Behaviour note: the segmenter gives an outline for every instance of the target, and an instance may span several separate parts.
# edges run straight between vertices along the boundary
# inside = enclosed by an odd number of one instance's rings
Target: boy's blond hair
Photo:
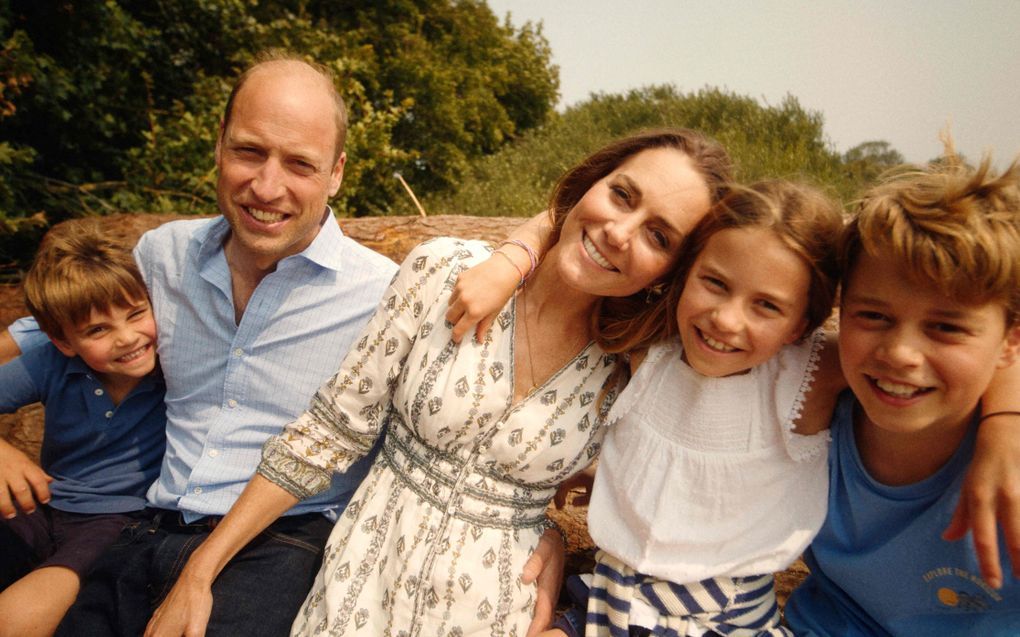
[[[869,190],[859,204],[858,212],[845,229],[840,242],[840,262],[844,286],[862,250],[872,255],[881,250],[900,262],[918,282],[934,284],[939,291],[958,302],[979,304],[1001,299],[1005,305],[1007,326],[1015,324],[1020,316],[1020,165],[1016,159],[1001,175],[992,170],[990,157],[984,157],[977,168],[970,167],[954,152],[951,141],[947,139],[945,157],[924,167],[901,170]]]
[[[45,333],[56,338],[65,339],[63,325],[76,326],[88,320],[93,309],[106,310],[114,306],[123,307],[147,298],[147,289],[134,260],[129,244],[103,232],[98,223],[92,220],[75,220],[62,223],[51,229],[44,238],[23,284],[27,307]]]

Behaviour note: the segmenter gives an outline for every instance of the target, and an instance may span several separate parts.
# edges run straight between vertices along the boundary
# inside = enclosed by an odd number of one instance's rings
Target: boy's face
[[[67,356],[77,355],[104,380],[114,381],[140,378],[148,374],[154,369],[156,357],[156,328],[149,300],[131,300],[127,307],[114,306],[101,310],[94,307],[88,320],[76,326],[65,325],[63,338],[50,337],[58,349]]]
[[[966,424],[997,368],[1009,365],[1016,353],[1018,333],[1016,329],[1006,330],[1004,306],[1000,303],[962,304],[947,297],[930,285],[920,283],[893,259],[884,255],[871,256],[862,253],[844,290],[840,318],[839,349],[843,373],[871,423],[880,429],[901,434],[950,432]]]

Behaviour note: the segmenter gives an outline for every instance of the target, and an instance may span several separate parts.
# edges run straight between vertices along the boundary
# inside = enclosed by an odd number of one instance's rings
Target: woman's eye
[[[667,249],[670,247],[669,239],[667,235],[661,231],[657,230],[652,230],[651,233],[654,241],[660,248]]]
[[[620,186],[610,186],[610,190],[614,196],[621,200],[626,202],[630,200],[630,195],[629,191],[624,188]]]
[[[725,290],[726,288],[725,283],[720,279],[716,277],[706,275],[701,277],[706,286],[710,288],[721,290]]]

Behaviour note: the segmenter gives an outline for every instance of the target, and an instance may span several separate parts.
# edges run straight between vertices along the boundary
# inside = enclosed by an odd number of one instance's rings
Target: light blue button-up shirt
[[[222,245],[230,228],[223,217],[172,222],[142,235],[134,255],[148,285],[158,328],[158,353],[167,387],[167,446],[159,478],[146,494],[151,506],[181,510],[189,521],[205,515],[223,515],[233,505],[260,462],[262,444],[305,410],[318,387],[333,374],[371,315],[397,267],[393,262],[344,236],[333,216],[328,215],[316,238],[303,252],[280,260],[275,271],[265,277],[254,291],[239,325],[235,324],[230,274]],[[331,489],[296,505],[288,514],[322,511],[332,517],[346,505],[368,468],[368,458],[334,478]],[[25,344],[24,335],[15,327],[16,339]]]

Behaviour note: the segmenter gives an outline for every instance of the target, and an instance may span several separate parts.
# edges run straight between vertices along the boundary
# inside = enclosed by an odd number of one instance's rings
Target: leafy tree
[[[426,198],[425,205],[433,213],[509,215],[530,215],[544,208],[555,181],[563,172],[588,153],[615,138],[646,128],[683,126],[698,129],[716,138],[729,150],[738,168],[738,178],[747,181],[767,177],[801,177],[830,188],[837,196],[849,197],[856,187],[842,172],[842,160],[825,138],[822,115],[803,109],[792,95],[777,105],[763,104],[751,98],[710,87],[685,95],[669,85],[650,87],[621,94],[596,94],[494,155],[478,159],[456,190]]]
[[[11,260],[6,248],[27,219],[56,221],[69,216],[124,211],[210,212],[215,207],[212,150],[230,82],[261,48],[286,47],[332,67],[352,114],[344,188],[332,205],[341,215],[388,214],[404,196],[392,174],[402,172],[421,195],[453,186],[476,157],[493,152],[546,120],[557,97],[558,73],[540,28],[500,23],[482,0],[101,0],[88,1],[0,0],[0,250],[0,265]]]
[[[885,141],[866,141],[845,152],[842,157],[844,173],[850,181],[862,187],[873,181],[884,172],[899,165],[904,164],[905,160],[902,154]]]

